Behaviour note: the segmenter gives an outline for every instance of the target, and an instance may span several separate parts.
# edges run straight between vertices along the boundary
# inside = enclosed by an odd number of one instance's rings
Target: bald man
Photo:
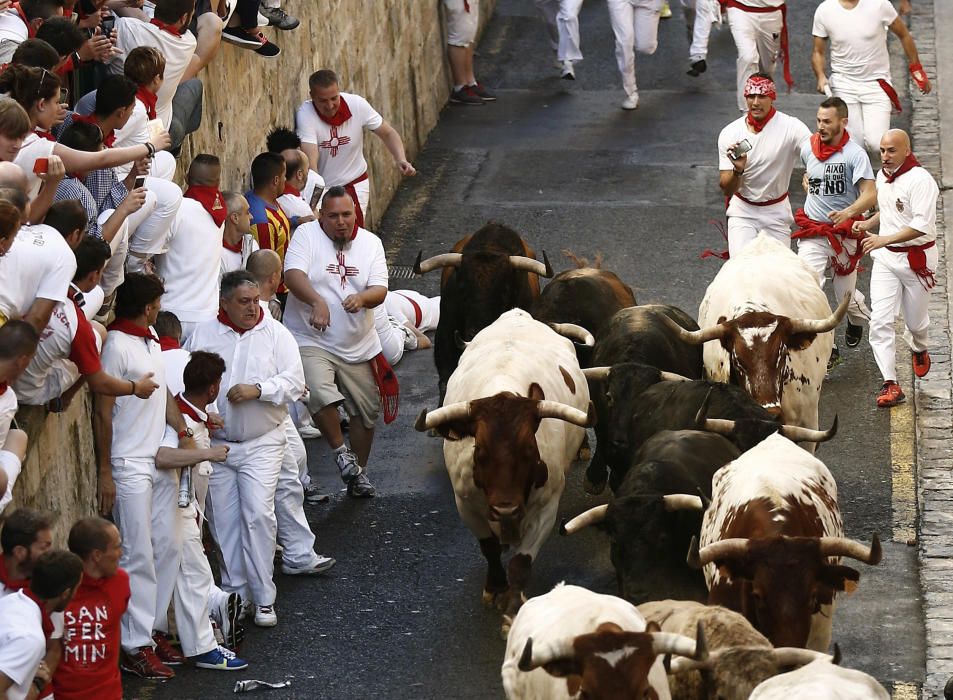
[[[870,294],[871,299],[870,344],[884,382],[877,399],[877,407],[891,407],[905,400],[905,396],[897,381],[895,366],[896,343],[894,323],[897,308],[902,308],[906,330],[904,337],[911,349],[913,369],[916,376],[922,378],[929,372],[931,362],[928,350],[929,313],[929,291],[936,283],[934,275],[938,262],[936,243],[936,207],[939,190],[935,180],[918,162],[912,151],[909,136],[902,129],[891,129],[886,132],[880,142],[882,166],[876,178],[878,214],[866,221],[854,223],[853,230],[867,234],[861,246],[873,259]],[[879,233],[873,233],[879,224]]]
[[[227,214],[224,227],[221,256],[220,277],[229,272],[244,269],[251,254],[260,248],[257,241],[250,231],[251,218],[249,204],[243,195],[238,192],[225,192],[224,197]]]
[[[293,229],[315,219],[314,210],[303,194],[311,177],[318,180],[312,191],[317,193],[317,197],[312,196],[312,200],[316,205],[320,200],[320,194],[324,188],[324,178],[310,170],[310,163],[307,154],[299,149],[287,149],[281,152],[286,165],[286,182],[283,194],[278,197],[278,201],[289,218]]]
[[[275,251],[268,249],[260,249],[251,253],[246,264],[246,269],[255,277],[259,284],[260,296],[260,303],[265,313],[269,313],[276,321],[281,321],[282,315],[281,305],[276,296],[279,287],[282,280],[282,261]]]

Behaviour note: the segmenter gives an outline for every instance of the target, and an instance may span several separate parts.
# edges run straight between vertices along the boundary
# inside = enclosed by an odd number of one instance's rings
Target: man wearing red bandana
[[[939,189],[932,175],[920,165],[913,154],[907,132],[892,128],[884,134],[880,146],[882,165],[876,179],[878,214],[866,221],[853,224],[854,232],[867,235],[862,242],[863,251],[872,256],[871,284],[870,344],[884,383],[877,399],[878,407],[889,407],[901,402],[905,397],[897,381],[894,322],[897,308],[901,308],[906,330],[904,337],[911,349],[914,374],[922,379],[929,371],[931,363],[928,351],[930,320],[928,310],[930,291],[936,283],[934,276],[939,257],[936,245],[936,207]],[[878,235],[871,233],[879,225]]]
[[[833,275],[834,299],[840,301],[847,293],[853,296],[847,312],[846,344],[851,348],[859,345],[862,335],[864,318],[870,317],[862,293],[855,289],[858,263],[863,254],[859,246],[858,235],[852,232],[852,224],[862,219],[863,213],[877,202],[872,166],[864,149],[851,139],[848,130],[848,107],[840,98],[832,97],[823,102],[817,111],[817,131],[801,148],[800,158],[805,167],[808,189],[804,207],[794,214],[798,230],[791,236],[798,239],[798,256],[817,273],[820,284],[824,286],[826,270],[830,267]]]
[[[21,0],[17,2],[0,2],[0,39],[8,49],[0,55],[4,63],[9,63],[15,48],[29,38],[34,38],[39,28],[44,21],[54,16],[62,16],[64,0]]]
[[[739,109],[744,112],[747,108],[745,86],[748,78],[759,72],[770,76],[774,75],[777,59],[780,54],[783,60],[784,78],[789,88],[794,84],[790,71],[786,14],[787,8],[785,0],[718,0],[725,9],[729,26],[738,51],[736,66],[737,80],[737,98]]]
[[[802,146],[811,136],[810,129],[799,120],[775,109],[776,90],[773,80],[765,74],[755,74],[746,81],[744,90],[748,113],[727,125],[721,132],[718,140],[719,162],[719,185],[727,200],[727,231],[730,256],[734,255],[763,232],[789,246],[793,216],[788,196],[790,178]],[[752,148],[746,153],[735,152],[745,141]]]
[[[307,155],[311,164],[323,178],[327,187],[345,186],[355,203],[358,226],[362,226],[367,209],[370,191],[366,160],[363,155],[364,129],[370,130],[380,138],[393,157],[400,172],[406,176],[416,175],[416,171],[406,157],[401,137],[362,96],[340,92],[337,74],[324,68],[312,74],[309,79],[310,98],[299,107],[296,116],[296,128],[301,141],[301,148]]]

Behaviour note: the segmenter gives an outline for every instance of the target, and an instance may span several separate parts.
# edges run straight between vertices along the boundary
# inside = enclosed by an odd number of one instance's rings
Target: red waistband
[[[787,199],[789,195],[787,192],[776,198],[762,202],[757,202],[747,199],[739,193],[737,191],[734,195],[743,201],[754,206],[764,207],[773,205],[781,202]]]
[[[420,307],[416,301],[412,298],[398,292],[394,292],[404,298],[411,304],[414,310],[415,314],[415,327],[419,329],[422,321],[422,311]]]
[[[877,81],[879,85],[888,97],[894,109],[896,109],[897,113],[902,113],[902,109],[897,92],[896,91],[889,82],[883,79],[878,79]]]
[[[887,250],[898,253],[907,253],[911,251],[924,251],[936,246],[936,241],[931,241],[926,243],[918,245],[902,246],[886,246]]]
[[[737,0],[719,0],[720,4],[726,7],[731,7],[745,12],[756,13],[761,13],[780,12],[785,5],[785,4],[775,7],[758,7],[747,5]]]
[[[342,186],[346,188],[354,186],[356,184],[367,180],[370,178],[366,170],[364,173],[353,180]]]

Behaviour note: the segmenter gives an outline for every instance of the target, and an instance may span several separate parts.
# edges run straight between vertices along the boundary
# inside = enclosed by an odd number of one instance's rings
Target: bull
[[[485,604],[495,603],[504,611],[503,636],[523,601],[534,558],[555,524],[559,500],[565,485],[565,473],[594,418],[586,380],[579,367],[572,343],[522,310],[510,310],[476,336],[463,353],[459,364],[448,384],[446,406],[420,415],[415,426],[418,430],[434,429],[445,438],[444,455],[460,517],[478,539],[488,567],[483,596]],[[516,550],[504,571],[501,559],[504,544]]]
[[[766,680],[756,687],[750,696],[750,700],[854,700],[860,698],[867,700],[889,700],[890,696],[886,689],[871,676],[865,673],[828,664],[823,661],[816,661],[797,670],[782,674]]]
[[[873,566],[883,557],[879,539],[875,534],[870,547],[844,537],[835,481],[825,465],[783,436],[776,433],[719,470],[713,478],[712,503],[703,516],[700,547],[694,541],[688,556],[689,564],[704,568],[710,604],[722,605],[745,615],[775,646],[793,646],[825,651],[830,643],[836,592],[854,590],[860,577],[858,570],[840,564],[840,557],[848,557]]]

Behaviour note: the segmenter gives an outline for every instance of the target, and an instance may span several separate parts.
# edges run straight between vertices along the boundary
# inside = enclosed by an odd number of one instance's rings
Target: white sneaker
[[[321,555],[317,555],[317,562],[315,565],[306,567],[294,567],[282,564],[281,569],[283,574],[295,576],[305,576],[322,574],[326,572],[334,566],[337,561],[333,558]]]
[[[265,27],[269,26],[269,19],[259,12],[257,15],[257,26],[261,28],[261,27]]]
[[[261,627],[273,627],[277,625],[277,617],[273,606],[256,606],[254,620],[255,625]]]
[[[575,80],[574,68],[572,62],[567,60],[562,62],[560,66],[561,78],[565,80]]]
[[[318,428],[312,425],[309,425],[298,428],[299,436],[303,439],[317,439],[322,437],[322,434]]]
[[[635,97],[627,96],[621,104],[621,108],[625,110],[633,110],[637,109],[639,102],[639,98],[637,94]]]

